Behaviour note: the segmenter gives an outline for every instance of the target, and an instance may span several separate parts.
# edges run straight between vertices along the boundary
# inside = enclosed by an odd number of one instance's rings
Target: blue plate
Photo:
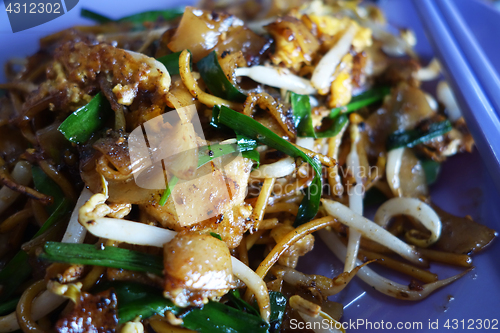
[[[477,268],[461,279],[439,290],[421,302],[410,302],[395,300],[370,289],[360,280],[354,279],[342,293],[331,298],[346,305],[343,320],[347,322],[359,320],[369,321],[374,325],[374,329],[366,329],[366,326],[359,326],[357,330],[347,330],[358,332],[385,331],[375,329],[383,320],[386,326],[390,322],[394,330],[400,322],[414,327],[402,330],[406,332],[440,332],[447,331],[445,324],[449,319],[450,331],[463,332],[474,321],[470,327],[480,331],[477,320],[497,320],[496,328],[500,330],[500,289],[498,285],[500,281],[500,266],[497,259],[500,252],[500,243],[497,239],[485,252],[472,257]],[[474,153],[451,157],[444,165],[438,182],[431,187],[432,200],[445,210],[458,215],[471,215],[475,220],[496,230],[500,230],[500,197],[478,153]],[[92,9],[116,18],[142,11],[177,6],[185,1],[169,1],[141,0],[139,8],[137,1],[121,0],[81,0],[75,9],[55,20],[38,27],[14,34],[11,30],[3,7],[0,3],[0,64],[12,57],[23,57],[37,50],[39,37],[76,24],[92,24],[87,20],[79,17],[80,7]],[[399,27],[413,28],[418,39],[416,50],[425,59],[431,59],[434,53],[427,40],[414,8],[410,0],[380,0],[379,4],[386,14],[390,22]],[[341,272],[343,266],[317,237],[316,247],[313,253],[302,259],[300,266],[307,272],[313,272],[333,276]],[[432,271],[439,274],[440,279],[459,273],[460,269],[433,264]],[[430,323],[434,323],[438,320],[438,330],[429,328]],[[409,279],[396,276],[395,279],[409,283]],[[1,71],[0,82],[6,81]],[[455,321],[456,319],[457,329],[453,329]],[[460,320],[464,320],[464,330]]]

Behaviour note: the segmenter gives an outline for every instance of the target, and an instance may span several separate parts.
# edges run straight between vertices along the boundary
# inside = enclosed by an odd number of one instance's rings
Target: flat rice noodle
[[[243,22],[231,15],[214,13],[190,7],[186,7],[178,28],[168,44],[168,48],[173,52],[180,52],[186,49],[191,50],[193,62],[197,62],[211,52],[216,47],[220,40],[221,35],[227,33],[232,26],[242,26]]]
[[[497,235],[496,231],[474,221],[470,218],[466,217],[459,217],[446,212],[437,206],[432,204],[432,207],[441,219],[442,227],[441,238],[434,244],[433,249],[460,254],[465,254],[470,255],[479,252],[492,242]]]
[[[417,88],[402,83],[392,95],[392,110],[393,120],[391,132],[414,129],[422,120],[429,118],[436,113],[431,108],[423,91]]]
[[[220,40],[215,49],[218,52],[219,56],[225,52],[234,53],[240,51],[242,52],[248,66],[255,65],[261,63],[262,57],[270,47],[271,41],[263,37],[258,35],[246,27],[242,26],[238,26],[230,29],[223,40]]]
[[[402,159],[399,173],[400,183],[400,189],[403,197],[419,198],[421,195],[426,197],[429,195],[428,190],[425,173],[421,163],[415,155],[411,149],[405,149]]]

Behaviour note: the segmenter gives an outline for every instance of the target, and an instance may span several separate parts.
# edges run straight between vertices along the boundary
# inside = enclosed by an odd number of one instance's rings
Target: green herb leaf
[[[90,19],[98,23],[121,22],[129,22],[137,24],[141,24],[145,22],[152,22],[157,21],[160,17],[167,21],[171,20],[183,15],[185,7],[177,7],[172,9],[153,11],[148,11],[132,15],[116,20],[112,19],[108,17],[87,9],[81,9],[80,15],[85,18]]]
[[[312,166],[315,171],[315,176],[312,183],[306,191],[306,194],[300,205],[298,214],[295,221],[295,225],[299,225],[309,221],[318,213],[322,189],[322,181],[321,166],[318,160],[310,158],[299,149],[258,122],[247,116],[221,105],[220,110],[214,109],[213,117],[217,117],[216,122],[227,126],[231,128],[236,132],[258,141],[282,152],[290,156],[297,158],[301,158]]]
[[[0,286],[2,286],[0,293],[0,303],[5,302],[22,283],[30,276],[32,269],[28,261],[28,254],[23,251],[19,251],[4,267],[0,272]]]
[[[239,147],[235,144],[216,144],[200,147],[198,153],[198,168],[215,159],[226,155],[239,153]]]
[[[107,23],[115,21],[106,16],[102,15],[90,10],[82,8],[80,14],[81,17],[87,18],[94,21],[98,23]]]
[[[335,118],[330,128],[326,130],[321,132],[317,132],[316,135],[317,138],[327,138],[336,136],[344,127],[348,122],[349,120],[347,115],[343,114]]]
[[[287,301],[285,296],[279,292],[273,291],[269,292],[271,306],[270,325],[269,333],[279,332],[283,319],[286,307]]]
[[[156,314],[164,315],[165,311],[170,311],[177,316],[183,309],[175,305],[171,300],[164,298],[162,290],[156,288],[151,286],[134,282],[122,281],[106,281],[93,288],[92,292],[95,293],[111,289],[115,292],[118,302],[118,314],[119,324],[123,324],[136,318],[146,319]]]
[[[219,234],[212,232],[210,232],[210,234],[211,236],[216,238],[220,240],[222,240],[221,236]]]
[[[178,183],[179,179],[178,177],[174,176],[170,179],[170,180],[168,184],[167,183],[167,188],[163,193],[159,201],[159,205],[161,206],[164,206],[168,200],[175,185]]]
[[[225,75],[219,63],[216,50],[208,55],[199,61],[198,60],[197,66],[200,74],[208,89],[216,96],[232,101],[242,102],[246,100],[246,95],[244,94],[235,87]]]
[[[19,297],[18,297],[7,301],[0,305],[0,316],[2,316],[10,313],[16,310],[16,307],[19,301]]]
[[[250,151],[246,151],[242,152],[242,156],[249,159],[254,160],[252,161],[256,162],[256,165],[254,165],[254,169],[261,167],[260,166],[260,155],[258,151],[256,150],[252,150]]]
[[[232,304],[238,309],[254,315],[259,317],[261,315],[260,314],[258,310],[259,309],[252,306],[242,298],[238,289],[232,289],[227,295],[231,303]]]
[[[436,182],[437,179],[440,171],[441,165],[441,163],[434,161],[430,159],[426,159],[424,160],[420,160],[422,166],[425,174],[426,176],[426,180],[428,185],[431,185]]]
[[[40,167],[36,166],[32,166],[32,175],[35,187],[36,190],[53,198],[53,201],[51,205],[45,207],[48,213],[51,214],[56,210],[60,203],[64,200],[65,196],[60,188],[51,178],[46,175]]]
[[[119,22],[128,22],[137,23],[141,24],[145,22],[154,22],[161,18],[166,21],[172,20],[181,16],[182,16],[186,8],[182,6],[180,7],[175,7],[170,9],[164,10],[160,10],[148,11],[128,16],[122,18],[116,21]]]
[[[260,155],[256,149],[258,145],[256,140],[252,139],[251,139],[240,134],[237,134],[237,141],[239,149],[242,153],[242,156],[249,159],[253,160],[257,165],[253,167],[257,169],[260,165]]]
[[[82,107],[71,114],[65,119],[58,129],[66,138],[68,140],[74,143],[79,144],[83,143],[89,140],[93,133],[104,127],[106,120],[114,114],[105,96],[100,91],[88,104]]]
[[[429,141],[432,139],[447,133],[453,129],[452,125],[448,120],[444,121],[430,124],[428,130],[424,131],[418,129],[403,131],[399,131],[394,133],[390,135],[387,141],[387,150],[390,150],[402,147],[408,147],[410,148],[422,143]]]
[[[237,333],[263,333],[268,332],[269,325],[262,320],[258,312],[239,297],[240,301],[236,301],[242,308],[234,308],[225,304],[211,301],[200,308],[185,309],[174,305],[172,301],[162,297],[162,290],[146,285],[130,282],[119,282],[115,281],[101,284],[95,288],[95,292],[112,288],[116,294],[118,302],[118,315],[120,324],[133,320],[138,317],[146,319],[156,314],[163,315],[166,311],[170,311],[175,315],[183,319],[183,327],[203,333],[207,332],[222,333],[232,332]],[[280,327],[286,300],[280,293],[271,292],[271,327]],[[251,312],[244,312],[243,307]]]
[[[234,132],[231,128],[220,123],[219,120],[220,106],[216,105],[213,108],[212,113],[212,117],[210,121],[210,125],[215,128],[219,130],[219,131],[235,133]]]
[[[371,89],[365,92],[353,97],[350,102],[345,106],[332,109],[329,118],[335,118],[340,114],[344,114],[353,112],[358,110],[364,107],[383,100],[386,95],[390,94],[390,88],[385,86],[384,86]]]
[[[59,186],[51,179],[37,166],[32,166],[32,174],[36,189],[45,194],[52,196],[54,200],[52,204],[46,208],[50,215],[49,217],[38,231],[31,239],[34,239],[42,234],[70,213],[70,211],[73,205],[69,199],[65,198],[63,193]],[[29,257],[27,253],[23,251],[19,251],[5,266],[0,272],[0,284],[2,287],[0,293],[0,303],[4,301],[30,276],[32,269],[28,261]]]
[[[31,273],[32,269],[28,261],[29,257],[27,253],[21,250],[10,260],[0,272],[0,284],[3,288],[0,295],[0,302],[4,301],[7,298],[28,278]],[[38,231],[32,238],[33,239],[41,235],[51,227],[63,218],[68,215],[72,206],[71,202],[68,199],[64,198],[62,202],[57,207]]]
[[[53,197],[53,203],[45,208],[50,215],[49,217],[38,231],[33,238],[38,237],[69,213],[73,205],[70,200],[66,198],[63,192],[56,182],[55,182],[43,172],[41,168],[37,166],[32,166],[32,174],[36,190],[42,193]]]
[[[366,193],[363,199],[363,205],[367,207],[372,206],[379,205],[386,201],[388,199],[384,193],[377,188],[375,187],[371,187]]]
[[[201,308],[195,308],[180,316],[183,320],[183,327],[203,333],[221,332],[240,333],[263,333],[268,332],[269,326],[260,316],[256,316],[242,311],[224,304],[216,302],[209,302]]]
[[[313,125],[311,113],[310,99],[309,95],[303,95],[297,94],[293,92],[289,92],[290,96],[290,100],[292,107],[294,118],[295,126],[297,130],[297,136],[304,137],[311,137],[316,138],[316,134]]]
[[[88,244],[75,244],[69,243],[47,242],[44,247],[44,253],[40,254],[40,258],[48,261],[75,264],[92,265],[125,269],[136,271],[153,273],[162,276],[163,264],[161,257],[130,250],[113,247],[106,247],[103,249],[97,249],[94,245]]]
[[[146,319],[156,314],[163,315],[166,311],[170,311],[175,314],[178,314],[182,309],[174,304],[172,301],[163,297],[162,291],[153,287],[136,283],[124,282],[119,283],[113,282],[113,288],[118,298],[118,307],[119,323],[122,324],[128,321],[132,321],[138,316],[143,319]]]
[[[295,126],[297,129],[297,135],[301,137],[327,138],[336,136],[348,122],[348,118],[346,115],[342,114],[336,116],[330,128],[321,132],[317,132],[314,130],[311,113],[310,99],[308,95],[302,95],[290,92],[290,99],[295,119]]]
[[[241,152],[250,151],[252,151],[257,148],[258,144],[256,139],[249,138],[241,134],[237,133],[236,135],[238,147]]]
[[[183,52],[178,52],[170,54],[155,59],[164,64],[168,71],[170,75],[175,75],[179,74],[179,60],[180,54]],[[191,63],[192,55],[190,58],[190,66],[192,69],[192,61]],[[190,54],[192,53],[189,50]]]

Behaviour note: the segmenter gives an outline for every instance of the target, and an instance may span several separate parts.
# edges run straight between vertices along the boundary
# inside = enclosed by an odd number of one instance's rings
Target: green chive
[[[118,20],[114,20],[108,17],[87,9],[81,9],[80,15],[85,18],[90,19],[98,23],[121,22],[130,22],[136,24],[141,24],[145,22],[152,22],[157,21],[160,17],[166,21],[171,20],[183,15],[185,7],[177,7],[170,9],[166,10],[148,11],[124,17]]]
[[[385,86],[377,87],[372,89],[353,97],[350,102],[345,106],[332,109],[329,118],[335,118],[340,114],[344,114],[353,112],[358,110],[364,107],[383,100],[385,96],[390,93],[390,88]]]
[[[175,75],[179,74],[179,60],[180,54],[183,52],[178,52],[170,54],[155,59],[164,64],[168,71],[170,75]],[[192,61],[189,66],[192,68]],[[190,60],[191,61],[192,57],[191,55]],[[189,50],[188,51],[191,53]]]
[[[82,244],[47,242],[44,247],[44,251],[40,256],[40,258],[48,261],[74,264],[93,265],[153,273],[161,276],[163,271],[163,262],[161,257],[130,250],[108,246],[103,249],[97,249],[94,245],[88,244]]]
[[[316,135],[317,138],[327,138],[336,136],[344,127],[348,122],[348,116],[344,114],[343,114],[341,115],[340,115],[334,119],[333,123],[329,129],[321,132],[317,132]]]
[[[403,131],[399,131],[394,133],[390,135],[387,141],[387,150],[390,150],[402,147],[407,147],[411,148],[419,144],[427,142],[439,136],[443,135],[452,130],[452,125],[448,120],[444,121],[430,124],[427,130],[423,131],[418,129]]]
[[[114,21],[110,18],[106,16],[102,15],[90,10],[82,8],[80,13],[81,17],[87,18],[94,21],[98,23],[107,23],[112,22]]]
[[[426,180],[428,185],[431,185],[436,182],[440,171],[441,165],[441,163],[434,161],[430,159],[426,159],[420,161],[426,176]]]
[[[164,10],[160,10],[148,11],[136,14],[121,18],[116,22],[129,22],[141,24],[145,22],[154,22],[161,18],[166,21],[169,21],[182,16],[186,8],[182,6],[180,7],[175,7],[170,9]]]
[[[16,310],[16,307],[19,301],[19,297],[18,297],[7,301],[0,305],[0,316],[2,316],[10,313]]]
[[[290,96],[290,102],[292,106],[293,113],[295,121],[294,121],[297,132],[297,136],[304,137],[311,137],[316,138],[316,134],[313,126],[311,112],[310,99],[309,95],[303,95],[297,94],[293,92],[289,92]]]
[[[89,140],[93,133],[104,127],[106,120],[113,115],[110,105],[105,96],[100,91],[88,104],[82,107],[71,114],[65,119],[58,129],[66,138],[68,140],[74,143],[79,144],[83,143]]]
[[[213,122],[222,124],[232,129],[236,132],[258,141],[282,152],[290,156],[297,158],[301,158],[312,166],[315,171],[315,176],[312,183],[308,188],[299,208],[295,223],[296,226],[309,221],[316,216],[319,209],[320,200],[322,192],[322,182],[321,165],[316,159],[312,159],[292,144],[279,136],[272,131],[253,119],[247,116],[223,106],[214,108],[213,118],[218,117]]]
[[[161,289],[133,282],[114,281],[103,283],[94,288],[93,292],[111,289],[115,292],[118,302],[118,315],[120,324],[139,318],[144,320],[156,314],[164,315],[168,310],[183,320],[183,327],[203,333],[237,333],[258,333],[277,332],[281,325],[283,318],[287,300],[280,292],[269,292],[271,307],[270,325],[263,321],[257,310],[242,299],[237,291],[232,291],[228,294],[229,302],[225,304],[210,301],[201,308],[190,308],[186,309],[178,307],[171,301],[163,297]]]
[[[216,238],[220,240],[222,240],[221,236],[219,234],[212,232],[210,232],[210,234],[211,236]]]
[[[49,217],[38,231],[32,238],[33,239],[41,235],[50,228],[70,213],[71,208],[73,206],[69,199],[65,198],[59,186],[51,179],[37,166],[32,166],[32,173],[36,189],[45,194],[52,196],[54,200],[53,204],[46,208],[50,215]],[[0,293],[0,303],[5,301],[30,275],[32,271],[31,266],[28,261],[29,257],[27,253],[23,251],[19,251],[4,267],[0,272],[0,284],[2,287]]]
[[[166,189],[163,193],[159,201],[159,205],[162,206],[164,206],[169,198],[174,187],[180,179],[175,176],[173,176],[170,180],[170,181]]]
[[[229,80],[224,73],[219,63],[216,51],[214,51],[199,61],[198,60],[197,66],[200,74],[204,82],[210,91],[216,96],[232,101],[242,102],[246,100],[246,95],[239,91]]]

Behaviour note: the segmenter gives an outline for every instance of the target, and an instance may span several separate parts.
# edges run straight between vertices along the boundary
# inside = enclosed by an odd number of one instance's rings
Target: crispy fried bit
[[[164,246],[164,269],[165,277],[164,296],[171,299],[179,306],[184,307],[189,305],[202,306],[210,299],[215,300],[227,293],[234,285],[232,271],[231,256],[228,248],[225,243],[210,235],[203,235],[191,233],[180,233],[171,241]]]
[[[57,332],[62,333],[107,333],[114,332],[118,323],[117,312],[117,301],[116,294],[110,290],[93,295],[88,293],[82,293],[80,298],[72,311],[58,320],[56,327]]]
[[[74,265],[62,263],[52,263],[46,270],[45,280],[55,280],[61,283],[67,283],[72,282],[80,278],[84,271],[84,265]]]

